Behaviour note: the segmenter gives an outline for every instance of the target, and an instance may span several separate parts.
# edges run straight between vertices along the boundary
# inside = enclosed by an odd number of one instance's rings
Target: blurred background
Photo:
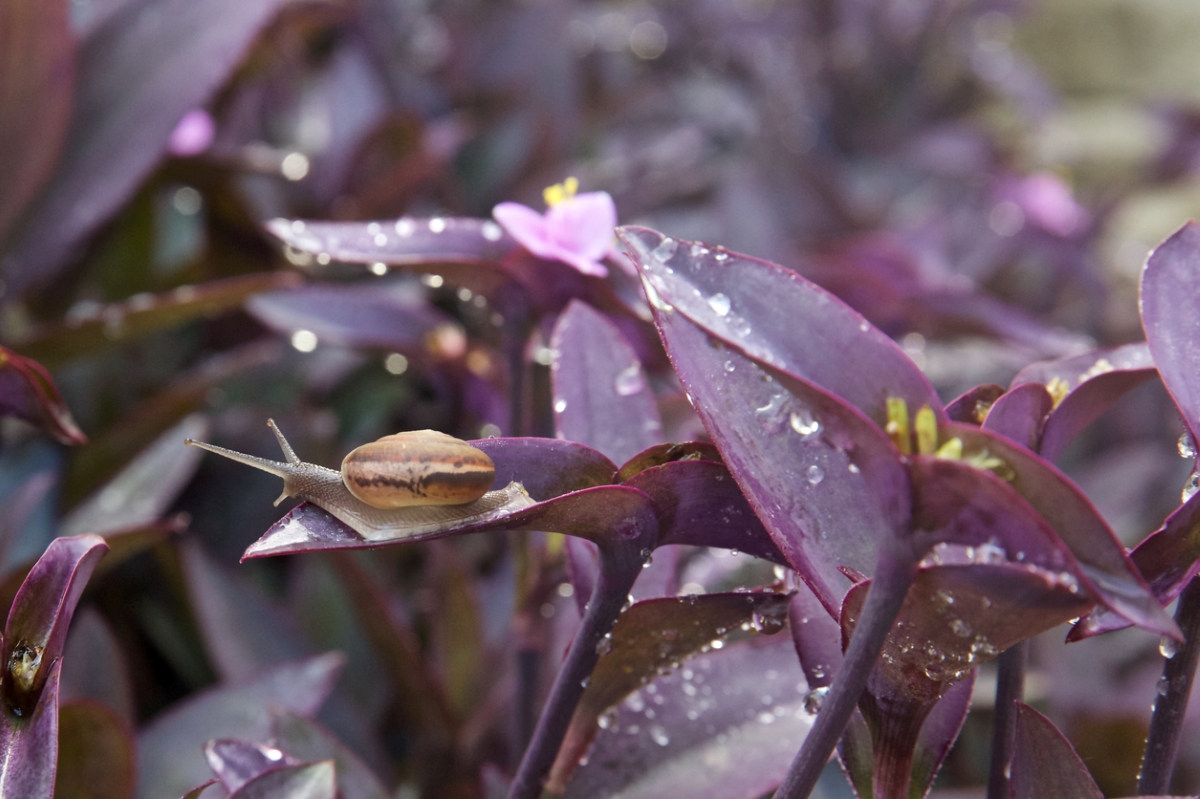
[[[9,582],[57,535],[102,531],[121,543],[90,587],[74,641],[132,731],[181,698],[305,654],[340,649],[349,665],[323,721],[399,795],[482,796],[491,769],[510,769],[523,733],[511,714],[518,661],[535,659],[543,691],[574,624],[561,553],[536,536],[496,540],[471,537],[336,559],[313,555],[235,566],[239,554],[276,519],[274,482],[178,446],[187,434],[274,458],[266,418],[276,418],[304,460],[333,466],[349,448],[394,430],[437,428],[465,438],[554,433],[545,347],[564,298],[524,300],[477,270],[456,281],[448,253],[423,252],[405,269],[312,257],[281,245],[263,226],[271,218],[392,222],[399,217],[487,217],[501,200],[542,208],[541,189],[576,175],[583,191],[609,191],[622,220],[781,262],[834,291],[900,342],[948,400],[980,382],[1005,384],[1031,361],[1142,339],[1136,285],[1148,250],[1200,211],[1200,5],[1188,0],[706,0],[655,3],[564,0],[0,0],[0,136],[0,343],[49,367],[88,444],[70,449],[19,420],[0,424],[0,495],[7,501],[2,568]],[[1131,795],[1159,667],[1158,643],[1132,630],[1063,648],[1061,630],[1039,642],[1031,695],[1071,737],[1107,795]],[[1177,504],[1188,470],[1175,449],[1182,427],[1160,384],[1133,391],[1060,459],[1129,545],[1151,532]],[[398,639],[419,656],[421,673],[448,696],[457,738],[455,784],[430,788],[420,760],[422,738],[387,648]],[[650,372],[669,441],[702,434],[632,299],[617,317]],[[670,579],[706,589],[771,582],[771,569],[743,556],[690,552]],[[986,782],[989,698],[985,690],[938,785],[956,791]],[[1180,792],[1200,791],[1200,740],[1195,734],[1176,775]],[[395,624],[382,631],[363,621],[382,606]],[[613,269],[612,294],[625,297],[637,288]],[[143,773],[139,796],[160,794]]]

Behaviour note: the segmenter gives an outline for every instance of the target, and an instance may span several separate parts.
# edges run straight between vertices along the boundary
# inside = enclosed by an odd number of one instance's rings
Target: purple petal
[[[204,755],[214,774],[228,791],[234,791],[257,776],[287,766],[296,765],[301,762],[274,746],[237,739],[213,739],[204,745]]]
[[[970,424],[981,425],[992,405],[1005,391],[1004,387],[994,384],[985,384],[969,390],[946,405],[945,411],[948,418],[953,421]]]
[[[1200,293],[1195,289],[1200,282],[1200,225],[1190,222],[1155,249],[1149,258],[1141,280],[1141,314],[1148,344],[1163,381],[1175,402],[1194,440],[1200,432]]]
[[[328,654],[279,667],[250,682],[232,686],[221,686],[196,694],[154,719],[139,732],[137,743],[138,763],[138,798],[145,799],[181,795],[207,778],[210,772],[201,749],[212,738],[239,736],[251,739],[265,739],[270,734],[271,710],[282,708],[304,715],[314,714],[331,690],[345,660],[341,654]]]
[[[290,755],[302,761],[308,762],[332,759],[336,766],[338,789],[345,799],[387,799],[388,793],[379,780],[355,754],[329,732],[312,720],[286,711],[280,711],[275,714],[272,726],[272,740]]]
[[[315,763],[289,766],[265,773],[253,779],[229,795],[229,799],[335,799],[337,792],[336,769],[332,759]]]
[[[909,483],[895,448],[880,428],[854,408],[812,384],[757,364],[732,347],[714,347],[712,336],[682,312],[656,310],[656,320],[676,371],[717,448],[755,511],[790,564],[834,614],[848,585],[837,567],[845,565],[866,573],[875,567],[878,540],[908,530]]]
[[[803,709],[807,689],[790,642],[783,635],[764,639],[739,642],[689,661],[684,668],[660,677],[637,694],[639,700],[622,702],[610,727],[598,733],[585,765],[579,767],[566,787],[566,799],[617,795],[640,799],[687,796],[709,799],[757,799],[777,787],[810,728],[813,717]]]
[[[50,5],[7,3],[0,24],[0,51],[5,53],[4,65],[0,67],[0,241],[4,238],[29,201],[33,199],[53,170],[70,122],[75,73],[75,39],[70,28],[69,6],[59,3]]]
[[[1088,580],[1088,587],[1103,603],[1139,626],[1163,634],[1178,636],[1178,627],[1156,600],[1145,581],[1130,561],[1123,546],[1092,504],[1072,482],[1052,465],[1006,439],[966,425],[947,423],[939,428],[940,441],[957,437],[963,441],[965,454],[986,452],[1002,461],[1012,473],[1011,485],[1050,525],[1079,561]]]
[[[550,345],[555,354],[551,374],[552,378],[556,431],[560,438],[585,444],[603,453],[617,463],[622,463],[643,450],[661,441],[661,420],[643,368],[634,351],[616,327],[605,316],[578,300],[571,303],[555,325]]]
[[[27,719],[15,716],[7,707],[0,714],[0,788],[0,796],[29,797],[49,797],[53,795],[59,742],[59,702],[58,691],[61,662],[48,661],[41,699]]]
[[[429,303],[424,291],[408,285],[357,283],[345,285],[320,284],[287,291],[260,294],[249,299],[245,309],[263,324],[281,334],[290,335],[300,328],[314,333],[319,342],[349,347],[374,347],[411,353],[425,353],[425,338],[440,325],[454,324],[452,318]]]
[[[670,544],[717,547],[740,551],[786,566],[787,561],[749,505],[724,465],[708,461],[688,460],[671,462],[641,471],[624,484],[641,490],[651,497],[660,526],[658,546]]]
[[[1043,423],[1053,406],[1053,400],[1045,388],[1036,382],[1018,386],[1000,396],[991,406],[983,423],[983,428],[1002,435],[1034,452],[1039,452]]]
[[[544,216],[528,206],[513,202],[503,202],[494,207],[493,216],[507,234],[533,254],[549,258],[553,243],[548,232],[547,220]]]
[[[8,706],[28,714],[37,705],[48,676],[48,668],[59,660],[62,654],[70,621],[80,597],[97,562],[108,550],[108,546],[98,535],[84,535],[71,538],[59,538],[52,541],[24,580],[13,601],[4,631],[2,663],[8,664],[2,689]],[[20,678],[16,677],[15,662],[24,661]]]
[[[76,247],[120,207],[164,155],[172,131],[187,111],[202,106],[240,63],[245,52],[284,3],[280,0],[170,0],[138,7],[94,31],[79,50],[77,96],[62,159],[55,174],[4,264],[9,291],[17,293],[34,284],[44,285],[58,274]]]
[[[661,304],[669,305],[709,334],[762,361],[837,395],[882,426],[886,421],[886,398],[904,398],[912,411],[929,404],[940,417],[942,405],[930,383],[897,344],[836,297],[792,271],[772,263],[686,241],[676,241],[646,228],[622,227],[617,232]]]
[[[0,415],[14,416],[37,426],[64,444],[86,444],[87,438],[77,426],[50,375],[42,365],[0,346]]]
[[[1044,799],[1048,797],[1071,797],[1075,799],[1102,799],[1103,795],[1092,779],[1086,767],[1067,740],[1047,718],[1026,704],[1018,703],[1016,743],[1011,769],[1010,796],[1014,799]]]
[[[86,700],[79,702],[64,702],[59,711],[59,752],[54,795],[64,797],[95,797],[99,799],[126,799],[134,794],[135,756],[131,728],[102,704]]]
[[[1155,376],[1155,365],[1148,346],[1142,342],[1104,350],[1096,350],[1063,359],[1033,364],[1022,369],[1012,381],[1013,390],[1030,383],[1048,385],[1056,380],[1068,388],[1068,392],[1046,418],[1038,451],[1047,460],[1054,461],[1066,446],[1088,425],[1097,418],[1125,393]]]
[[[637,538],[656,525],[649,498],[639,490],[618,486],[601,486],[575,492],[514,511],[506,511],[490,520],[465,523],[431,533],[396,540],[366,541],[325,511],[308,503],[303,503],[288,513],[244,552],[243,559],[307,551],[365,548],[392,545],[467,533],[527,530],[549,531],[578,536],[601,543],[614,538]]]
[[[653,599],[636,603],[619,617],[577,707],[548,781],[548,790],[560,792],[599,730],[597,722],[604,713],[634,692],[662,668],[677,668],[678,664],[745,623],[752,623],[763,632],[774,633],[783,628],[788,598],[785,594],[755,592],[718,594],[680,598]]]

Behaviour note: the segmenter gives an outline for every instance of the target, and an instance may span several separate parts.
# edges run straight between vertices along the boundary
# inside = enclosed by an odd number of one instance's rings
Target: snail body
[[[490,491],[496,470],[486,453],[446,434],[428,430],[397,434],[357,448],[345,458],[340,471],[301,461],[272,420],[268,421],[287,459],[281,463],[189,439],[184,442],[283,478],[285,487],[275,504],[290,496],[321,507],[370,541],[400,540],[440,533],[494,519],[534,503],[520,483],[512,482],[500,490]]]

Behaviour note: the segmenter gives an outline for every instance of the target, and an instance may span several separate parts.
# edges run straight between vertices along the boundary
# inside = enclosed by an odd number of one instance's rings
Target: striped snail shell
[[[392,435],[355,449],[344,459],[341,471],[302,462],[272,420],[267,421],[282,448],[286,461],[279,462],[244,454],[188,438],[187,443],[283,478],[285,487],[276,504],[289,497],[317,504],[368,540],[383,541],[431,535],[492,520],[535,503],[518,481],[498,490],[490,490],[495,474],[494,464],[484,452],[446,434],[428,430]]]
[[[341,464],[343,482],[352,494],[373,507],[384,509],[430,505],[439,506],[468,504],[479,499],[489,491],[495,478],[494,464],[487,454],[463,441],[443,433],[431,430],[421,430],[390,435],[350,451]]]

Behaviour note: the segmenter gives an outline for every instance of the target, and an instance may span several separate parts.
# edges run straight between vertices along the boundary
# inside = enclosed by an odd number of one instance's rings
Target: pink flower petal
[[[194,156],[207,150],[212,143],[215,133],[215,122],[209,113],[202,109],[194,109],[184,114],[169,137],[168,149],[173,155],[183,157]]]
[[[614,232],[617,222],[617,213],[611,196],[606,192],[591,192],[578,195],[556,205],[547,211],[546,220],[549,237],[556,243],[564,248],[594,261],[604,257],[613,247]]]
[[[511,237],[534,254],[544,257],[552,257],[547,251],[551,244],[547,231],[545,218],[528,206],[513,202],[504,202],[494,207],[493,216]]]

